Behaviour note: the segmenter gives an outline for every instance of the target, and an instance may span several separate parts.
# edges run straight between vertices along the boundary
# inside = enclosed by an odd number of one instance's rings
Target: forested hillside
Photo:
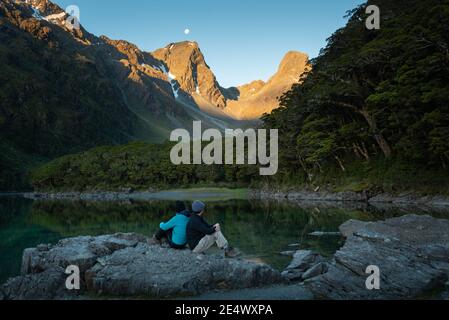
[[[303,83],[296,85],[280,99],[283,107],[264,117],[265,128],[279,128],[280,172],[273,178],[262,178],[257,175],[257,167],[225,167],[191,166],[175,167],[169,163],[169,147],[132,144],[128,146],[94,150],[90,152],[57,160],[35,171],[33,183],[39,189],[112,189],[126,185],[137,188],[190,185],[201,183],[234,183],[259,186],[308,188],[335,191],[368,191],[372,193],[412,191],[422,194],[449,194],[449,1],[434,0],[424,1],[415,0],[389,1],[381,0],[374,3],[381,8],[381,30],[368,30],[365,25],[367,3],[348,12],[348,25],[332,34],[318,57],[312,61],[312,70],[302,78]]]
[[[368,30],[365,26],[366,16],[364,4],[348,13],[349,21],[346,27],[337,31],[329,38],[328,43],[317,58],[312,61],[313,66],[302,85],[297,85],[282,97],[282,108],[263,118],[267,127],[281,129],[280,151],[283,176],[292,177],[292,172],[303,178],[297,183],[332,182],[328,174],[341,177],[354,175],[369,176],[371,171],[394,175],[394,168],[411,176],[426,171],[439,172],[447,176],[449,161],[449,1],[435,0],[425,1],[413,0],[401,1],[367,1],[381,8],[381,30]],[[388,177],[378,176],[378,181]]]
[[[66,191],[121,190],[125,188],[140,190],[152,190],[168,188],[176,188],[196,186],[200,185],[215,186],[221,185],[238,187],[248,185],[259,171],[257,166],[237,166],[173,165],[170,160],[170,150],[175,145],[171,143],[159,144],[150,144],[142,142],[134,142],[126,145],[113,147],[99,147],[83,153],[61,157],[33,171],[32,182],[35,190],[50,191]]]
[[[0,190],[14,190],[26,187],[26,167],[44,157],[54,157],[70,152],[74,152],[104,144],[124,143],[129,141],[129,134],[134,130],[133,125],[136,121],[135,116],[129,113],[112,80],[106,77],[93,62],[68,48],[71,39],[64,31],[46,26],[41,20],[30,18],[29,11],[20,11],[11,2],[1,2],[0,7],[0,174]]]

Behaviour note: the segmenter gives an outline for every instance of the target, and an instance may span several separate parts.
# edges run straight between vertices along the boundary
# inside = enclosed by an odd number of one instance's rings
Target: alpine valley
[[[0,189],[20,189],[27,186],[27,179],[24,174],[29,168],[65,154],[80,152],[97,146],[122,144],[138,140],[157,144],[168,139],[171,131],[177,128],[191,129],[193,121],[200,119],[205,127],[222,129],[229,128],[243,128],[258,121],[262,115],[279,107],[278,98],[291,88],[309,68],[308,55],[298,52],[288,52],[280,64],[278,72],[266,82],[259,80],[238,87],[222,88],[206,61],[197,42],[188,41],[170,44],[153,52],[144,52],[135,45],[124,40],[112,40],[105,36],[95,36],[82,27],[75,29],[66,24],[67,12],[49,0],[33,0],[25,1],[1,0],[0,5],[0,129]]]

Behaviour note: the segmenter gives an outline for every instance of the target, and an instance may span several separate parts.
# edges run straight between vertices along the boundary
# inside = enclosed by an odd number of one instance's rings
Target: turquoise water
[[[54,243],[63,238],[84,235],[96,235],[120,232],[134,232],[150,236],[154,233],[160,222],[168,220],[173,213],[173,200],[162,200],[106,202],[36,201],[29,200],[18,197],[0,197],[0,283],[10,277],[19,275],[22,253],[25,248],[32,247],[42,243]],[[411,212],[396,209],[382,210],[371,208],[324,208],[311,206],[307,208],[299,207],[295,205],[270,202],[239,200],[222,200],[205,196],[208,206],[207,220],[211,223],[219,222],[228,240],[242,251],[245,258],[265,262],[281,270],[287,266],[291,259],[278,253],[298,249],[312,249],[326,256],[332,255],[344,242],[340,236],[325,236],[319,237],[308,235],[314,231],[335,232],[342,223],[350,219],[358,219],[367,221],[383,219],[408,213],[425,213],[418,210]],[[432,212],[434,216],[449,218],[449,212]]]

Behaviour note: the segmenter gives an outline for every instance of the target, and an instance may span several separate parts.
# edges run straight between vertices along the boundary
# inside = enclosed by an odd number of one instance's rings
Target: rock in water
[[[41,246],[23,251],[22,275],[7,281],[0,289],[3,294],[3,299],[65,299],[92,294],[107,294],[108,296],[161,298],[185,295],[195,295],[218,289],[241,289],[282,282],[282,276],[268,265],[234,259],[229,259],[216,255],[206,255],[199,259],[197,255],[188,250],[179,251],[148,244],[148,238],[134,234],[118,234],[95,237],[80,237],[61,240],[56,246]],[[80,271],[81,291],[70,291],[65,288],[66,277],[65,271],[68,265],[77,265]]]
[[[324,259],[318,254],[309,250],[297,250],[293,256],[293,259],[289,266],[282,272],[282,276],[287,279],[291,281],[303,280],[303,275],[310,269],[324,261]]]
[[[436,219],[429,216],[408,215],[399,218],[395,218],[380,222],[363,222],[351,220],[342,225],[340,230],[347,238],[345,245],[336,253],[333,261],[326,273],[306,282],[307,286],[318,298],[333,299],[405,299],[421,297],[435,291],[442,290],[449,276],[449,220]],[[367,290],[366,281],[370,274],[366,274],[367,267],[372,265],[379,267],[380,271],[380,290]]]
[[[327,263],[323,262],[320,262],[309,269],[302,275],[302,279],[305,280],[310,279],[322,274],[327,271]]]

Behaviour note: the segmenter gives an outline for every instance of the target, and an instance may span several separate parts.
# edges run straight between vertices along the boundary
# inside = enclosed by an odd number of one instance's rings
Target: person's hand
[[[221,231],[221,227],[219,223],[215,224],[214,226],[217,232],[220,232]]]

